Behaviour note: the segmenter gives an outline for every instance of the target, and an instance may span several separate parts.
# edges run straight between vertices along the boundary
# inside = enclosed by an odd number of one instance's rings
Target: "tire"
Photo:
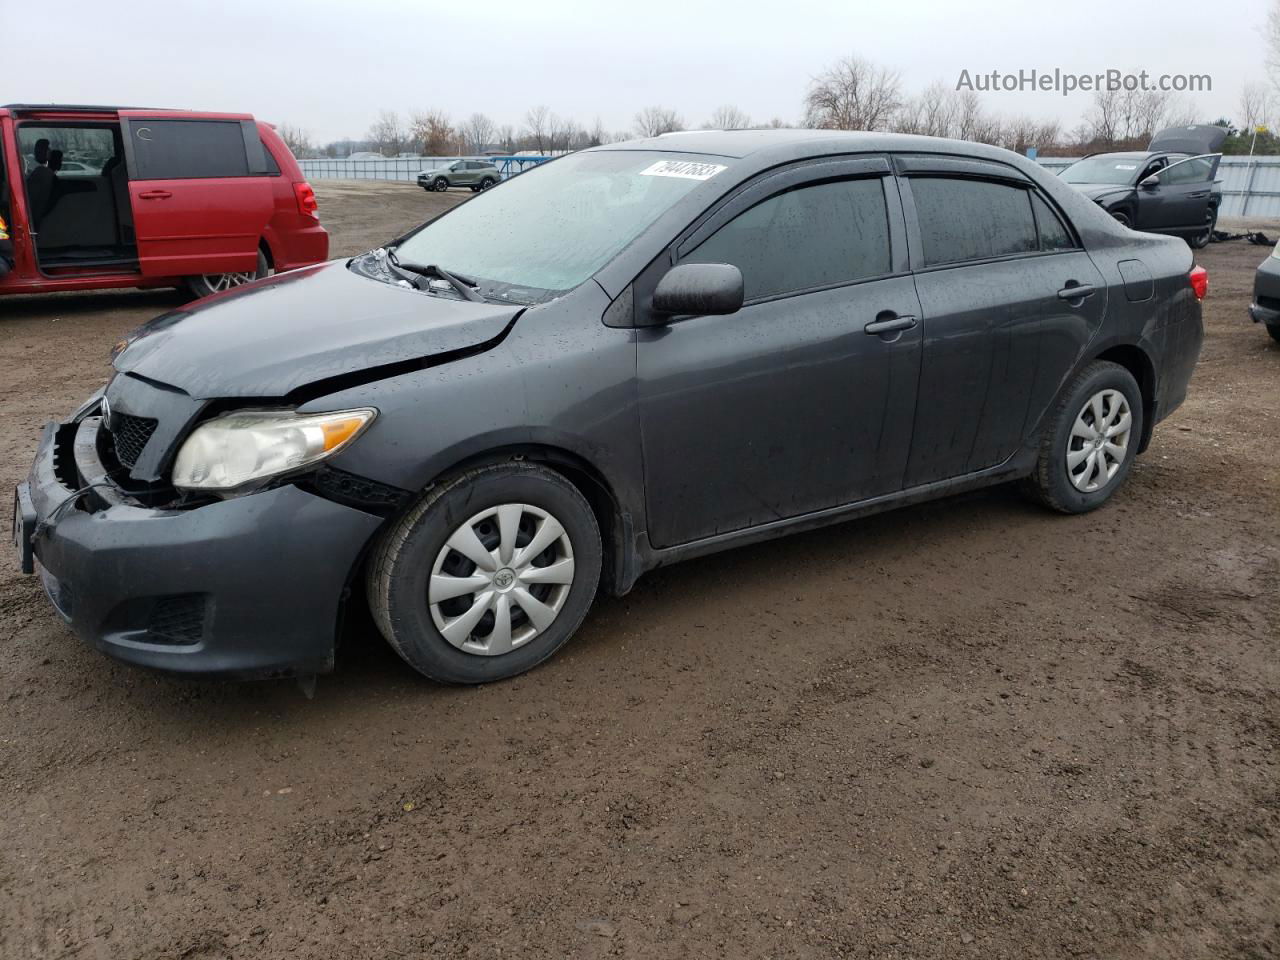
[[[264,252],[259,248],[255,271],[251,274],[247,272],[212,275],[198,275],[186,278],[186,287],[193,297],[200,298],[223,292],[267,276],[270,270],[267,258]]]
[[[480,188],[478,185],[474,185],[469,188],[471,192],[475,193],[479,192]]]
[[[1125,227],[1132,228],[1132,221],[1130,215],[1124,210],[1109,211],[1112,218]]]
[[[1192,237],[1186,238],[1186,241],[1192,249],[1202,249],[1207,246],[1211,242],[1213,233],[1216,228],[1217,214],[1217,210],[1211,210],[1208,218],[1208,222],[1203,232]]]
[[[485,177],[480,181],[479,190],[484,191],[490,189],[497,182],[491,177]]]
[[[1096,360],[1076,376],[1059,397],[1041,440],[1035,471],[1024,482],[1024,490],[1045,506],[1062,513],[1077,514],[1094,510],[1106,502],[1122,484],[1132,466],[1143,433],[1144,411],[1141,392],[1132,374],[1118,364]],[[1097,447],[1091,431],[1100,397],[1104,428]],[[1100,465],[1097,459],[1099,453],[1104,457]],[[1115,428],[1127,423],[1123,431]]]
[[[432,184],[432,188],[437,192],[446,192],[449,188],[449,183],[447,179],[443,177],[437,177]]]
[[[524,673],[552,655],[576,632],[596,596],[601,566],[601,539],[595,516],[583,495],[561,475],[538,465],[522,462],[508,462],[470,469],[429,490],[411,510],[384,534],[375,549],[366,577],[371,614],[387,641],[408,664],[430,679],[451,684],[488,683]],[[480,542],[481,554],[496,569],[486,572],[453,545]],[[536,535],[554,537],[539,555],[524,561],[521,552]],[[504,518],[518,517],[512,549],[504,555]],[[509,632],[497,629],[504,609]],[[437,587],[444,596],[432,603]],[[498,550],[495,559],[484,550]],[[545,526],[549,518],[558,528]]]
[[[1280,325],[1267,325],[1268,332],[1272,338],[1278,342],[1280,342]]]

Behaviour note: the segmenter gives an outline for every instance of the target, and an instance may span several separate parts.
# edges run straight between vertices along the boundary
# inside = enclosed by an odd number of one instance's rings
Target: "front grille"
[[[205,596],[200,593],[166,597],[158,600],[153,608],[148,626],[148,642],[176,645],[195,645],[203,638],[205,614]]]
[[[135,466],[158,424],[156,419],[140,417],[124,414],[117,414],[110,425],[117,458],[121,464],[131,468]]]
[[[1280,310],[1280,299],[1272,297],[1259,295],[1255,298],[1258,305],[1267,309],[1276,310]]]

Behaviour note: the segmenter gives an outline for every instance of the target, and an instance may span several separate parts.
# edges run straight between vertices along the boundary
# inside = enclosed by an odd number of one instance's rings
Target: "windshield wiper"
[[[477,281],[463,275],[456,275],[436,265],[423,265],[399,260],[392,249],[387,249],[387,260],[402,271],[429,278],[437,278],[449,284],[465,299],[472,302],[486,302],[486,298],[475,289],[478,285]]]

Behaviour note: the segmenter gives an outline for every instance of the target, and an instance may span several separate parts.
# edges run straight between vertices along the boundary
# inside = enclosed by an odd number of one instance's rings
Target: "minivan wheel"
[[[194,297],[199,298],[223,292],[267,276],[270,271],[265,253],[259,248],[256,267],[253,272],[241,272],[192,276],[186,279],[187,288]]]
[[[561,475],[533,463],[510,462],[471,469],[431,489],[378,543],[368,569],[367,582],[371,611],[383,635],[404,660],[428,678],[447,683],[472,684],[496,681],[527,671],[553,654],[576,632],[594,599],[601,569],[601,540],[595,516],[582,494]]]
[[[1132,374],[1118,364],[1097,360],[1084,369],[1064,391],[1052,415],[1040,445],[1035,471],[1027,480],[1024,487],[1043,504],[1062,513],[1085,513],[1104,504],[1125,479],[1136,455],[1143,428],[1142,394]]]
[[[444,192],[448,190],[449,186],[447,179],[443,177],[438,177],[433,184],[434,190],[438,192]]]

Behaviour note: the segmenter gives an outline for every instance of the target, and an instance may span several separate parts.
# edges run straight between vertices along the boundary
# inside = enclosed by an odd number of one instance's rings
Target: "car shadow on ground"
[[[26,295],[5,296],[0,302],[0,323],[31,318],[46,320],[52,316],[60,318],[120,310],[153,309],[157,314],[169,311],[191,301],[190,294],[173,288],[160,288],[147,290],[92,291],[79,293]]]

